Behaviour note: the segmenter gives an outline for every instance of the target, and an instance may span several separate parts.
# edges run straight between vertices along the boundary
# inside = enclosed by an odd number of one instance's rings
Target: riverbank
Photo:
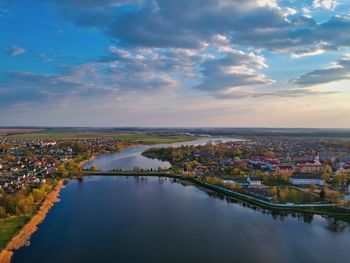
[[[212,191],[220,195],[227,197],[233,198],[237,200],[250,205],[254,205],[259,207],[273,211],[280,212],[291,212],[311,214],[326,216],[332,217],[350,223],[350,212],[338,208],[331,204],[304,204],[300,205],[296,204],[295,205],[279,204],[270,203],[252,196],[250,196],[226,189],[219,186],[209,184],[201,181],[193,177],[185,176],[164,172],[151,171],[149,172],[120,171],[119,171],[110,171],[106,172],[84,172],[85,177],[86,176],[92,175],[101,176],[152,176],[165,177],[182,180],[189,181],[195,185],[200,188],[204,188]]]
[[[84,165],[89,162],[94,160],[97,156],[98,155],[93,155],[91,156],[87,159],[80,162],[79,165],[82,169]]]
[[[0,252],[0,263],[10,263],[13,253],[13,251],[25,246],[29,245],[29,242],[32,235],[37,229],[38,225],[44,220],[47,214],[54,204],[59,201],[58,197],[61,190],[64,186],[64,180],[60,180],[57,184],[54,189],[46,198],[41,205],[39,209],[36,214],[32,217],[28,223],[24,225],[22,229],[13,237],[4,250]]]
[[[171,145],[172,144],[189,142],[198,140],[199,137],[190,136],[192,137],[187,136],[190,138],[182,139],[169,139],[165,141],[157,141],[145,143],[140,142],[132,143],[122,144],[122,147],[115,151],[104,151],[99,153],[95,153],[87,158],[79,162],[79,166],[83,169],[86,164],[96,159],[98,156],[102,156],[106,154],[110,154],[117,153],[121,152],[130,148],[141,146],[155,146],[159,144]]]
[[[331,204],[296,204],[292,205],[284,204],[276,204],[272,203],[244,194],[229,190],[219,186],[208,184],[191,177],[186,178],[180,178],[194,182],[198,186],[211,190],[223,196],[230,197],[240,201],[251,205],[255,205],[259,207],[273,211],[279,212],[291,212],[311,214],[326,216],[332,217],[350,223],[350,212],[341,209]]]

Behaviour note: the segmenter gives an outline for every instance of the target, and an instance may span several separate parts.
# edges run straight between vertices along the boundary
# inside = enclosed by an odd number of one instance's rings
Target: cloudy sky
[[[345,0],[0,0],[0,125],[95,126],[160,126],[193,127],[197,126],[244,127],[327,127],[350,128],[350,0]]]

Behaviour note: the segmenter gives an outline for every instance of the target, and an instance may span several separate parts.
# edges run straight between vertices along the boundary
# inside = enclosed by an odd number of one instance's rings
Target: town
[[[158,171],[175,174],[185,178],[192,177],[196,180],[241,194],[253,197],[262,202],[266,202],[277,205],[334,205],[345,208],[349,207],[350,195],[350,144],[348,140],[334,139],[324,139],[282,136],[255,136],[247,138],[233,139],[225,142],[215,139],[204,145],[197,145],[185,144],[179,147],[150,148],[142,154],[147,157],[170,162],[172,167],[167,170],[159,167]],[[64,139],[46,138],[42,139],[22,138],[3,136],[0,141],[0,217],[4,218],[14,215],[28,214],[36,208],[60,178],[75,177],[96,172],[100,169],[94,165],[87,170],[83,168],[82,163],[100,154],[116,152],[136,144],[135,142],[111,138],[76,138]],[[141,174],[147,170],[135,167],[131,170]]]
[[[314,138],[257,136],[242,140],[227,142],[215,141],[206,145],[159,148],[151,148],[143,154],[148,157],[169,161],[177,172],[202,178],[208,182],[236,191],[251,195],[269,202],[280,203],[324,203],[328,202],[342,206],[348,206],[350,198],[350,185],[350,142],[336,139],[323,140]]]
[[[6,193],[13,193],[19,190],[26,185],[34,184],[38,185],[46,183],[47,179],[52,178],[57,175],[66,175],[70,171],[80,171],[81,169],[79,164],[86,159],[96,155],[120,150],[130,145],[130,143],[125,143],[112,139],[72,140],[54,140],[56,139],[41,140],[37,139],[33,140],[14,140],[4,137],[0,139],[0,186]]]
[[[190,185],[205,192],[210,196],[214,195],[238,202],[245,206],[259,207],[272,213],[312,215],[317,214],[337,220],[349,221],[350,193],[350,141],[337,138],[321,139],[317,138],[281,136],[209,136],[178,132],[141,132],[129,133],[102,131],[98,134],[94,132],[54,132],[40,131],[34,133],[0,137],[0,230],[3,236],[0,246],[4,248],[22,227],[27,227],[21,244],[26,242],[34,229],[28,221],[36,225],[42,221],[50,208],[57,200],[58,195],[65,184],[77,180],[80,184],[91,177],[100,176],[104,178],[111,176],[119,176],[123,178],[133,176],[136,181],[147,182],[150,176],[162,183],[167,178],[185,185]],[[101,169],[95,163],[94,157],[108,158],[117,152],[128,152],[137,149],[139,157],[147,157],[161,163],[167,162],[171,166],[152,168],[141,167]]]

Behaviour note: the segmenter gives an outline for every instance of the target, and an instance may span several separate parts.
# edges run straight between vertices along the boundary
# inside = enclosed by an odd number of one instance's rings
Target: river
[[[33,263],[48,262],[52,263],[133,262],[235,262],[239,263],[310,262],[324,263],[337,262],[350,262],[350,232],[347,225],[333,220],[327,220],[319,216],[276,215],[265,210],[244,206],[240,203],[232,203],[208,194],[194,186],[185,186],[170,179],[128,177],[104,177],[93,176],[84,178],[84,182],[70,181],[61,194],[61,201],[54,206],[31,240],[31,245],[14,253],[13,263]]]
[[[213,142],[220,141],[225,142],[237,140],[237,139],[229,137],[202,137],[197,140],[177,143],[167,144],[147,145],[143,145],[131,147],[126,149],[122,151],[109,154],[103,154],[98,156],[94,159],[84,164],[83,168],[88,168],[95,164],[99,169],[105,171],[115,169],[130,170],[136,167],[144,169],[156,169],[159,167],[166,168],[170,168],[170,162],[161,161],[156,159],[152,159],[142,156],[142,152],[150,148],[155,147],[167,147],[171,146],[176,147],[183,145],[203,145],[209,142]]]
[[[191,185],[171,179],[152,177],[128,177],[88,176],[81,182],[71,179],[61,193],[61,201],[54,206],[32,237],[30,245],[14,252],[13,263],[49,263],[136,262],[204,262],[267,263],[282,262],[293,263],[312,262],[323,263],[350,262],[350,229],[348,224],[316,215],[278,214],[266,210],[221,198]],[[96,158],[91,164],[95,163],[105,170],[127,168],[137,165],[142,168],[157,168],[159,163],[144,162],[141,152],[149,146],[138,146],[122,152]],[[126,163],[132,160],[132,164]]]

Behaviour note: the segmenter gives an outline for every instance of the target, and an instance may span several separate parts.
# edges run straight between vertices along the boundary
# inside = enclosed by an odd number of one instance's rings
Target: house
[[[250,175],[247,179],[247,181],[248,181],[250,185],[248,186],[255,187],[260,187],[262,183],[260,178],[258,177],[250,177]]]
[[[294,168],[292,164],[281,164],[276,167],[276,173],[280,175],[291,175],[293,172]]]
[[[319,173],[321,174],[326,172],[327,168],[325,165],[312,163],[308,163],[302,164],[298,163],[296,167],[296,171],[302,173]]]
[[[346,165],[341,167],[336,171],[336,174],[340,174],[345,173],[350,174],[350,165]]]
[[[321,174],[326,172],[327,168],[327,166],[320,163],[320,159],[319,156],[315,156],[314,160],[313,161],[309,161],[303,162],[301,161],[297,162],[296,169],[297,172],[304,173],[317,173]]]
[[[259,159],[254,159],[256,160],[249,160],[248,163],[250,164],[256,169],[264,171],[273,171],[274,169],[274,165],[271,164],[265,161],[263,161]]]
[[[291,184],[296,185],[312,185],[310,184],[322,185],[324,184],[324,180],[320,177],[316,175],[308,173],[299,173],[291,176],[289,180]]]
[[[236,178],[228,180],[224,180],[224,184],[232,184],[237,185],[241,187],[246,187],[250,186],[250,181],[249,183],[248,178],[244,177],[242,178]]]
[[[240,178],[236,178],[228,180],[224,180],[224,183],[227,184],[232,184],[237,185],[241,187],[260,187],[262,183],[260,178],[258,177],[242,177]]]

